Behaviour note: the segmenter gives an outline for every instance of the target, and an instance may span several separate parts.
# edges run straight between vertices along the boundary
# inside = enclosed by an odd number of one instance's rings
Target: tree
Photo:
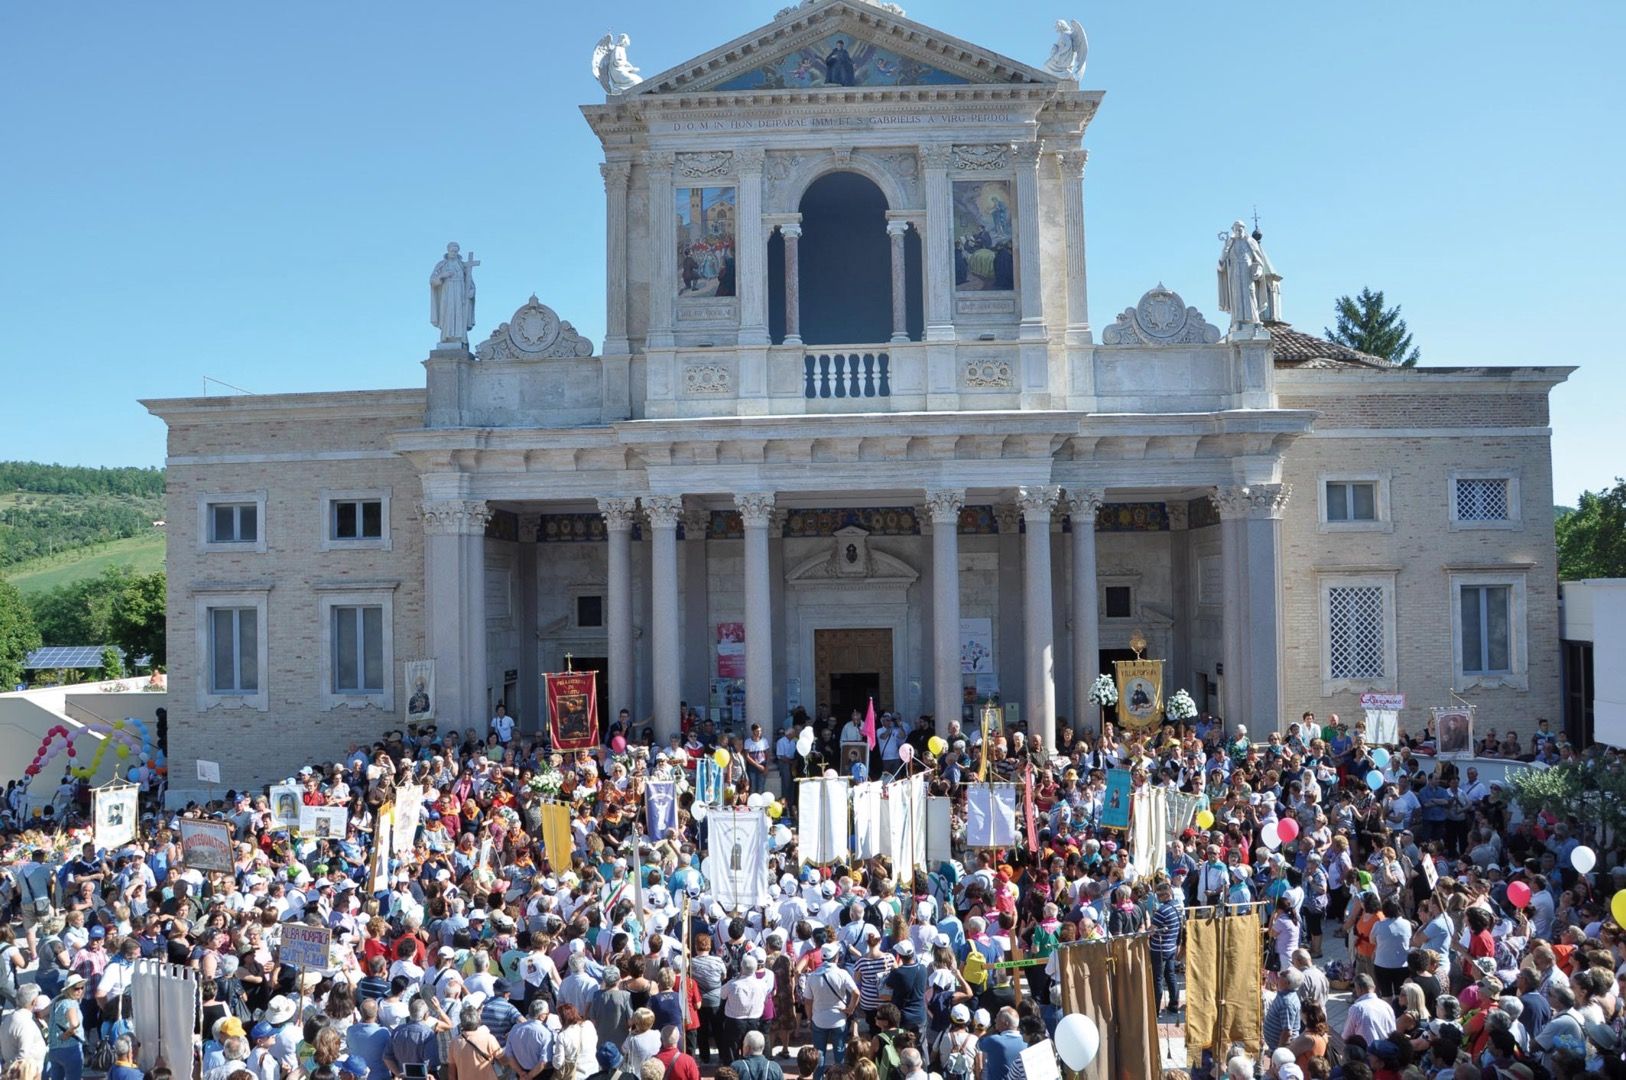
[[[75,581],[33,596],[32,601],[35,621],[45,642],[51,645],[98,645],[116,642],[112,628],[112,616],[115,599],[136,575],[127,566],[110,566],[99,575]]]
[[[123,661],[117,648],[112,645],[105,645],[101,652],[101,665],[98,677],[103,680],[113,680],[123,678],[125,673]]]
[[[1325,336],[1331,340],[1365,353],[1387,359],[1401,367],[1415,367],[1420,358],[1420,350],[1412,345],[1412,337],[1398,305],[1386,310],[1384,306],[1384,292],[1363,288],[1358,297],[1341,296],[1335,304],[1338,328],[1325,330]]]
[[[20,684],[23,677],[23,664],[29,652],[40,647],[41,637],[28,604],[19,591],[8,582],[0,580],[0,689],[8,690]]]
[[[1626,577],[1626,482],[1617,477],[1615,487],[1597,492],[1583,492],[1575,509],[1561,514],[1555,523],[1560,579],[1565,580]]]
[[[164,668],[166,661],[166,607],[167,579],[163,570],[148,574],[129,577],[113,599],[109,624],[111,640],[122,648],[131,668],[141,657],[149,657],[153,670]]]

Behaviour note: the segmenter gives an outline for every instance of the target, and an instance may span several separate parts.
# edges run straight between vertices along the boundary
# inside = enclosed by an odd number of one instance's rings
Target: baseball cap
[[[827,961],[832,961],[838,958],[840,954],[840,947],[837,943],[831,942],[822,946],[821,953],[822,958]]]
[[[270,1024],[264,1021],[260,1021],[255,1024],[251,1030],[251,1039],[255,1041],[262,1039],[273,1037],[276,1033],[276,1029]]]
[[[907,940],[901,940],[894,947],[894,952],[901,956],[912,957],[915,955],[915,949],[913,944]]]
[[[363,1078],[367,1077],[369,1070],[365,1061],[356,1055],[350,1055],[343,1058],[336,1063],[338,1070],[341,1074],[358,1078]]]
[[[955,1004],[951,1010],[951,1021],[961,1023],[969,1023],[971,1019],[971,1013],[969,1008],[964,1004]]]

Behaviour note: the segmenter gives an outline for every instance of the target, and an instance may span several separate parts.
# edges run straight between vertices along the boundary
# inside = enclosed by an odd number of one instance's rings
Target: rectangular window
[[[377,499],[355,500],[335,500],[331,503],[330,538],[336,541],[378,539],[383,537],[383,522],[382,501]]]
[[[258,511],[256,503],[213,503],[208,505],[208,542],[214,544],[239,543],[251,544],[258,542]]]
[[[1104,614],[1106,618],[1121,619],[1131,618],[1133,614],[1132,597],[1132,586],[1106,586],[1104,590]]]
[[[332,610],[333,624],[332,639],[333,689],[334,694],[360,694],[383,693],[384,686],[383,610],[382,606],[335,606]]]
[[[1454,500],[1457,520],[1461,522],[1503,522],[1512,520],[1512,501],[1510,495],[1510,481],[1505,478],[1458,478],[1455,482]]]
[[[1511,588],[1506,585],[1462,585],[1460,589],[1461,627],[1461,669],[1466,674],[1505,674],[1512,672],[1511,623]]]
[[[603,597],[599,595],[583,595],[576,598],[577,627],[582,628],[598,628],[603,626]]]
[[[1330,675],[1332,679],[1381,679],[1385,677],[1385,638],[1384,589],[1375,585],[1331,586],[1327,593]]]
[[[210,680],[211,692],[218,695],[254,694],[259,690],[257,609],[252,607],[209,608],[208,615],[210,642]]]
[[[1326,485],[1326,518],[1328,522],[1377,521],[1376,484],[1372,482],[1328,481]]]

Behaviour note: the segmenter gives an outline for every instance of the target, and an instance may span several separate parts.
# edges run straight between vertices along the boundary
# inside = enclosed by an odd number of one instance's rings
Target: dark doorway
[[[1100,663],[1100,673],[1116,678],[1116,672],[1115,661],[1131,661],[1136,659],[1135,653],[1128,649],[1103,649],[1099,651]]]
[[[830,699],[832,716],[844,724],[855,709],[862,720],[871,698],[876,698],[878,713],[883,707],[880,703],[880,672],[862,672],[858,673],[831,673],[830,678]]]
[[[825,175],[812,183],[801,199],[802,233],[799,248],[800,331],[806,344],[876,344],[888,341],[891,333],[891,296],[890,243],[886,231],[887,202],[881,190],[866,177],[849,171]],[[771,293],[770,306],[783,307],[783,283],[781,278],[776,306]]]

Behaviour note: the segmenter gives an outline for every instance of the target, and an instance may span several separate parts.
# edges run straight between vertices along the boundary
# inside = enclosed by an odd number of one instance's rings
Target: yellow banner
[[[1157,726],[1161,723],[1163,711],[1162,686],[1164,661],[1160,660],[1115,661],[1118,694],[1118,720],[1121,727],[1131,731],[1143,731]]]

